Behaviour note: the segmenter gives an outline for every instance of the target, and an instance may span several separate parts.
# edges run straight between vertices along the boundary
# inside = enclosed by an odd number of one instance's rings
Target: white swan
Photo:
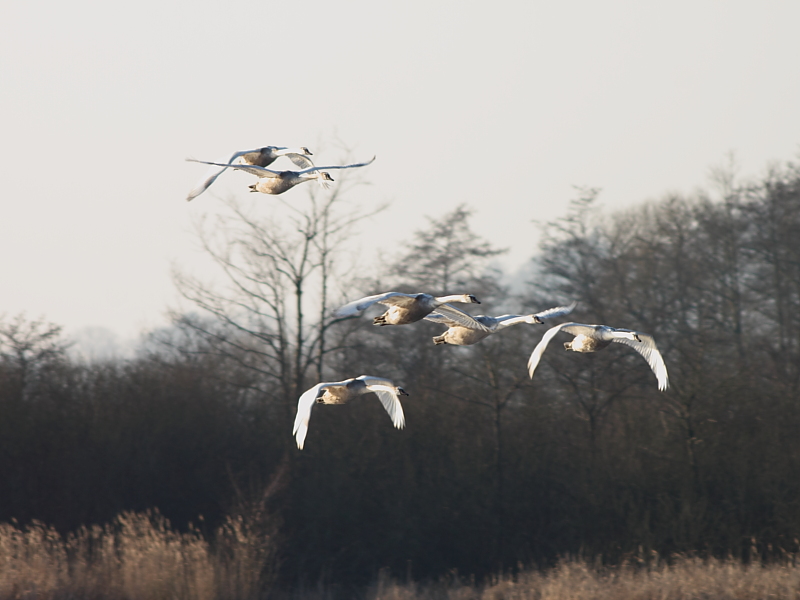
[[[543,324],[545,319],[553,318],[569,314],[576,307],[577,303],[570,304],[572,305],[555,307],[533,314],[523,316],[517,315],[504,315],[496,317],[481,315],[475,316],[474,320],[483,325],[483,329],[463,325],[457,322],[447,315],[440,313],[436,310],[423,318],[430,321],[447,325],[448,329],[442,334],[433,338],[434,344],[468,345],[474,344],[492,334],[512,325],[521,323],[536,324]]]
[[[338,382],[319,383],[302,394],[298,402],[298,408],[293,430],[299,450],[303,449],[312,408],[316,403],[331,404],[343,404],[358,396],[372,392],[376,394],[391,418],[394,426],[401,430],[405,424],[405,419],[399,395],[408,395],[402,388],[395,386],[389,379],[363,375],[358,377]]]
[[[249,186],[251,191],[274,195],[280,194],[305,181],[317,179],[322,187],[327,187],[327,181],[334,181],[327,170],[356,168],[369,165],[375,160],[374,156],[370,161],[347,165],[312,167],[297,171],[276,171],[253,165],[227,164],[187,158],[188,161],[245,171],[259,177],[257,183]]]
[[[630,346],[645,358],[657,378],[659,390],[664,391],[668,386],[668,376],[666,366],[653,338],[651,335],[626,329],[619,329],[604,325],[592,325],[569,322],[558,325],[548,330],[533,351],[528,362],[529,373],[531,378],[549,342],[561,330],[576,337],[571,341],[564,343],[565,349],[580,352],[593,352],[606,347],[612,342],[617,342]]]
[[[222,158],[213,166],[209,169],[204,177],[187,195],[187,201],[190,201],[201,194],[228,168],[230,164],[237,160],[244,164],[266,167],[273,163],[279,156],[286,156],[296,165],[302,169],[313,167],[313,162],[306,157],[312,155],[311,151],[305,147],[292,148],[284,147],[268,146],[259,149],[238,151],[228,158]],[[227,163],[221,168],[217,165]]]
[[[390,307],[387,311],[373,320],[374,325],[399,325],[412,323],[422,320],[434,310],[441,314],[445,315],[453,321],[465,327],[474,328],[480,331],[488,331],[487,327],[474,319],[469,315],[447,304],[451,302],[466,303],[480,303],[475,296],[468,294],[437,297],[424,293],[410,294],[395,292],[388,292],[362,298],[344,305],[335,311],[334,315],[338,317],[352,316],[376,303],[384,304]]]

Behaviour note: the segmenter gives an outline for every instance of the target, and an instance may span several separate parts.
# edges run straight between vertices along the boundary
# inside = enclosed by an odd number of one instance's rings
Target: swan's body
[[[231,168],[244,171],[255,175],[259,178],[257,183],[249,186],[251,191],[274,195],[280,194],[303,182],[316,179],[322,187],[327,187],[327,182],[334,180],[327,171],[338,169],[346,169],[367,166],[375,160],[375,156],[369,161],[355,164],[318,167],[314,166],[298,171],[275,171],[256,165],[228,164],[191,159],[187,161],[196,162],[221,167]]]
[[[303,448],[312,409],[315,403],[330,404],[343,404],[358,396],[372,392],[376,394],[391,418],[395,427],[399,429],[404,428],[405,422],[403,410],[399,400],[399,395],[408,395],[403,389],[394,385],[389,379],[363,375],[358,377],[339,382],[319,383],[302,394],[298,402],[298,408],[293,430],[299,450]]]
[[[666,366],[653,338],[651,335],[626,329],[618,329],[604,325],[591,325],[575,323],[563,323],[548,330],[531,354],[528,365],[531,378],[549,342],[560,330],[575,336],[572,341],[564,343],[565,349],[580,352],[593,352],[605,348],[612,342],[622,343],[633,348],[646,359],[657,379],[659,390],[664,391],[668,386],[668,376]]]
[[[449,327],[443,334],[433,338],[434,344],[468,345],[474,344],[494,333],[513,325],[521,323],[536,324],[543,324],[545,319],[554,318],[568,314],[574,310],[576,303],[569,306],[561,306],[548,309],[535,314],[525,315],[504,315],[496,317],[481,315],[475,316],[474,320],[485,327],[481,329],[463,325],[455,321],[446,314],[439,313],[438,309],[424,318],[430,321],[444,324]]]
[[[423,319],[435,310],[461,325],[479,330],[487,330],[486,326],[477,321],[467,314],[449,305],[450,302],[481,304],[473,295],[466,294],[437,297],[424,293],[410,294],[395,292],[388,292],[359,299],[343,306],[336,310],[334,315],[338,317],[352,316],[374,304],[378,303],[389,306],[388,310],[381,315],[374,318],[373,323],[377,325],[399,325],[413,323]]]
[[[284,147],[267,146],[259,149],[240,151],[236,152],[228,158],[222,158],[209,169],[204,177],[187,195],[187,202],[202,194],[235,160],[243,164],[267,167],[281,156],[286,156],[296,165],[302,169],[314,167],[313,163],[307,156],[313,155],[307,147],[290,148]]]

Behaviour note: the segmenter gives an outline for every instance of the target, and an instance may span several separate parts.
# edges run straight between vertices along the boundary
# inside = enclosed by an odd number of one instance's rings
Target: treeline
[[[523,292],[512,293],[490,264],[501,250],[478,238],[469,227],[470,211],[463,207],[425,224],[373,279],[353,279],[344,244],[362,220],[375,217],[347,206],[345,187],[326,197],[311,197],[304,212],[280,213],[260,204],[255,215],[231,203],[230,219],[213,224],[200,237],[228,283],[216,286],[179,273],[176,285],[194,309],[175,314],[174,327],[155,332],[136,359],[85,363],[70,360],[57,326],[6,317],[0,325],[0,521],[39,519],[65,533],[84,524],[111,522],[118,513],[156,508],[183,530],[192,523],[209,536],[231,515],[250,515],[275,544],[278,585],[363,584],[387,567],[395,577],[434,578],[453,569],[479,577],[523,564],[548,564],[567,554],[616,560],[649,550],[739,557],[799,550],[800,526],[800,171],[791,165],[744,186],[721,177],[720,198],[672,196],[608,216],[597,206],[596,190],[584,190],[563,219],[545,225],[543,243],[531,262]],[[670,388],[662,394],[642,357],[622,346],[587,355],[564,352],[555,339],[531,381],[525,362],[547,326],[516,325],[471,347],[434,346],[430,339],[442,328],[427,322],[398,327],[373,327],[369,316],[336,321],[330,313],[343,300],[387,290],[477,294],[485,314],[527,313],[576,300],[579,306],[568,320],[636,329],[654,335],[670,372]],[[316,382],[338,380],[363,374],[389,376],[411,394],[402,399],[408,427],[395,431],[378,401],[369,395],[346,406],[322,406],[314,409],[304,451],[298,451],[290,432],[298,395]]]

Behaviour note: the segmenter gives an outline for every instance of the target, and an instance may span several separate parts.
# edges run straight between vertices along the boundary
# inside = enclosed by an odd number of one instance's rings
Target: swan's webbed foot
[[[432,338],[433,342],[435,345],[446,344],[445,336],[443,335],[439,335],[441,336],[436,336]]]

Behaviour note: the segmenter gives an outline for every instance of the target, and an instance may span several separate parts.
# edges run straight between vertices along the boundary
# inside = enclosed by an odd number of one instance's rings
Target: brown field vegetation
[[[40,522],[23,528],[15,524],[0,524],[0,599],[25,598],[48,599],[73,598],[144,600],[172,599],[245,600],[270,597],[313,598],[363,597],[372,600],[514,600],[518,599],[555,600],[609,599],[621,600],[724,599],[735,600],[800,598],[800,567],[794,554],[785,554],[781,560],[766,563],[756,558],[746,563],[739,560],[677,556],[662,561],[656,554],[611,567],[581,559],[562,559],[554,568],[521,570],[517,575],[499,575],[480,585],[453,574],[434,583],[399,582],[382,572],[375,584],[360,592],[320,586],[306,590],[271,590],[276,558],[269,545],[240,517],[227,519],[210,544],[195,528],[183,534],[172,529],[169,522],[157,512],[120,514],[110,525],[85,528],[64,537]]]
[[[483,587],[453,580],[436,585],[422,586],[411,584],[400,584],[387,579],[379,581],[369,598],[376,600],[431,600],[445,598],[449,600],[666,600],[703,599],[737,600],[764,599],[794,599],[800,597],[800,569],[793,557],[779,563],[767,564],[757,561],[745,564],[738,560],[705,559],[677,556],[668,561],[655,560],[646,564],[626,563],[616,567],[601,567],[581,559],[563,560],[551,570],[525,570],[517,576],[499,576]]]
[[[272,556],[269,539],[255,534],[242,517],[230,518],[216,531],[213,546],[194,527],[184,534],[173,530],[168,520],[157,512],[149,511],[145,513],[122,513],[111,523],[104,526],[83,527],[76,532],[64,536],[38,521],[26,527],[8,523],[0,525],[0,598],[29,598],[168,599],[257,598],[270,583],[272,573],[267,567]]]

